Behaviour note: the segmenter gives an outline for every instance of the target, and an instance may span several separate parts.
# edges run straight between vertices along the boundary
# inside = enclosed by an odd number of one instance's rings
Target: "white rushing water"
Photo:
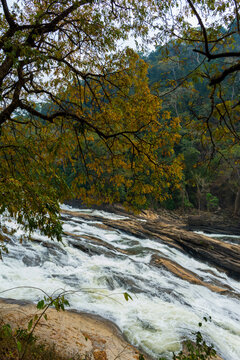
[[[64,231],[79,237],[64,236],[63,244],[53,242],[38,233],[32,236],[39,241],[18,241],[24,233],[20,228],[12,236],[12,241],[8,245],[9,254],[4,256],[0,266],[0,292],[13,287],[20,287],[0,294],[1,297],[32,300],[36,301],[42,297],[42,293],[35,289],[21,286],[38,287],[50,294],[57,289],[73,290],[73,294],[68,297],[72,308],[101,315],[115,322],[127,337],[132,344],[139,346],[154,357],[170,356],[172,351],[178,351],[182,340],[187,338],[194,339],[193,333],[198,330],[198,324],[205,317],[211,316],[212,321],[203,324],[201,331],[208,342],[213,343],[219,354],[226,360],[240,360],[240,304],[239,297],[230,294],[222,295],[211,291],[206,287],[188,283],[165,270],[150,265],[151,255],[156,253],[174,261],[197,274],[207,282],[230,286],[235,294],[240,295],[240,282],[232,279],[215,268],[186,255],[177,250],[150,239],[141,239],[125,234],[118,230],[107,230],[97,227],[97,222],[68,215],[64,223]],[[79,210],[89,215],[98,216],[98,223],[102,223],[99,219],[106,217],[117,220],[126,218],[99,210]],[[95,236],[112,246],[107,249],[100,245],[88,243],[88,252],[81,251],[86,247],[87,240],[83,236]],[[5,220],[5,225],[9,228],[16,229],[15,221]],[[134,300],[125,302],[123,294],[126,290]],[[130,255],[124,255],[111,247],[127,250]],[[70,211],[75,209],[67,207]]]

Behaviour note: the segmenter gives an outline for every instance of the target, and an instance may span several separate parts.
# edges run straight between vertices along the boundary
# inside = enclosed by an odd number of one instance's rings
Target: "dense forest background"
[[[205,122],[211,109],[210,97],[211,89],[208,78],[201,75],[211,69],[202,56],[193,52],[193,46],[170,42],[166,45],[157,47],[147,55],[139,55],[148,65],[148,79],[151,92],[161,100],[162,107],[161,111],[169,115],[170,123],[174,117],[180,119],[180,126],[178,130],[180,140],[175,145],[171,158],[181,158],[182,163],[183,175],[180,185],[177,189],[168,185],[166,199],[160,201],[152,194],[147,194],[145,203],[131,203],[138,209],[142,207],[151,207],[156,209],[162,207],[170,210],[179,209],[187,210],[196,209],[206,211],[226,211],[238,216],[240,208],[240,173],[239,169],[240,147],[232,137],[226,134],[225,124],[219,124],[217,118],[213,119],[209,129],[206,128]],[[240,89],[240,80],[238,72],[234,80],[224,83],[224,103],[239,97]],[[66,170],[68,186],[72,185],[75,173],[70,165]],[[119,202],[125,203],[127,192],[123,183],[118,190],[120,194]],[[220,70],[228,60],[217,59],[210,66]],[[79,165],[75,172],[83,172],[83,165]],[[240,124],[237,124],[235,131],[240,131]],[[223,35],[228,30],[222,28]],[[240,51],[240,47],[236,45],[236,51]],[[99,147],[96,151],[99,155],[101,151]],[[223,47],[219,46],[219,51],[223,51]],[[49,105],[46,104],[46,113]],[[161,117],[157,120],[161,123]],[[220,103],[220,99],[215,100]]]
[[[181,188],[173,193],[173,197],[167,201],[163,205],[170,209],[175,209],[179,207],[188,208],[196,208],[200,210],[231,210],[236,216],[239,212],[240,201],[240,175],[239,168],[240,148],[232,138],[228,138],[222,131],[225,124],[219,124],[216,118],[212,120],[209,130],[203,127],[211,108],[210,98],[211,88],[208,84],[208,78],[200,75],[211,71],[212,66],[219,71],[229,61],[225,59],[218,59],[210,66],[201,55],[193,52],[193,45],[177,45],[170,42],[166,46],[158,47],[143,59],[149,64],[148,76],[152,91],[162,98],[163,108],[169,111],[171,115],[181,118],[181,140],[175,147],[175,155],[182,155],[184,164],[183,171],[184,175]],[[240,87],[238,72],[233,81],[225,82],[223,90],[226,102],[239,97]],[[238,122],[236,131],[240,130],[240,123]],[[227,33],[226,29],[222,28],[222,34]],[[236,40],[236,51],[240,50]],[[219,51],[223,50],[223,46],[218,46]],[[215,100],[220,103],[220,99]]]
[[[238,216],[240,207],[239,88],[240,52],[239,43],[240,25],[238,0],[233,4],[222,1],[203,0],[171,1],[167,2],[111,0],[95,2],[91,0],[65,2],[65,1],[28,0],[12,3],[2,0],[2,12],[0,16],[0,127],[0,214],[6,211],[28,230],[40,229],[46,236],[61,238],[60,203],[71,198],[77,198],[89,206],[104,203],[121,203],[127,208],[140,209],[149,207],[186,210],[193,208],[210,211],[227,210]],[[129,37],[142,44],[137,52],[125,46]],[[150,43],[156,49],[146,56],[146,49]]]

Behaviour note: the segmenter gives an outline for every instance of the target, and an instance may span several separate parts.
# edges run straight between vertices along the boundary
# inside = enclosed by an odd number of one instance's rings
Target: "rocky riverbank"
[[[224,275],[224,271],[234,277],[239,277],[239,244],[218,240],[188,231],[187,217],[175,213],[146,211],[138,215],[127,213],[121,208],[115,209],[114,214],[88,209],[69,208],[64,205],[62,213],[64,228],[63,245],[50,241],[37,233],[33,234],[32,241],[23,241],[21,246],[17,239],[21,241],[20,232],[12,236],[10,230],[8,241],[10,250],[5,266],[2,266],[2,275],[7,274],[13,268],[13,273],[9,278],[16,280],[13,286],[18,286],[18,276],[29,279],[25,275],[30,266],[34,279],[33,286],[43,280],[48,293],[52,290],[52,283],[61,288],[102,287],[105,295],[115,291],[128,292],[135,299],[135,304],[128,304],[127,309],[108,302],[106,311],[102,311],[101,301],[90,295],[85,297],[80,306],[78,296],[70,300],[71,305],[78,309],[95,312],[116,322],[130,342],[137,344],[151,354],[160,354],[168,343],[167,352],[178,351],[186,338],[195,339],[191,336],[198,322],[206,315],[201,309],[206,307],[215,323],[207,324],[209,330],[205,337],[210,344],[211,334],[215,335],[219,331],[226,333],[225,338],[229,337],[223,349],[217,338],[212,341],[221,355],[228,360],[228,354],[237,354],[238,345],[234,342],[235,334],[217,325],[223,321],[235,332],[235,327],[228,323],[230,314],[235,325],[235,304],[239,303],[239,291],[235,281]],[[71,356],[77,352],[91,354],[91,360],[111,360],[108,349],[109,341],[102,336],[102,329],[92,323],[92,330],[96,329],[95,334],[86,329],[86,323],[91,323],[90,318],[99,320],[104,328],[106,322],[102,318],[78,313],[75,321],[83,324],[82,330],[76,325],[70,312],[56,314],[50,310],[50,322],[42,321],[40,338],[58,346],[60,352]],[[13,309],[11,304],[3,308],[7,320],[17,323],[21,313],[26,324],[29,319],[29,305]],[[18,299],[35,299],[24,290],[24,295],[15,294]],[[187,254],[203,259],[207,263],[215,265],[214,267],[195,260]],[[129,358],[138,359],[139,354],[135,348]],[[116,333],[124,340],[117,327],[113,329],[110,325],[110,332]],[[8,287],[6,276],[2,276],[3,289]],[[171,337],[176,328],[180,330],[181,336]],[[200,311],[196,298],[203,296]],[[221,299],[227,307],[222,312]],[[156,316],[160,319],[165,318],[164,322],[154,320]],[[118,349],[121,354],[127,343]],[[114,311],[119,312],[119,316],[113,317]],[[10,228],[14,228],[14,224],[9,222]],[[82,317],[88,316],[85,323]],[[159,340],[159,347],[154,346]],[[173,321],[174,325],[168,334]],[[140,336],[140,341],[134,336]],[[10,306],[10,312],[6,309]]]
[[[193,231],[196,230],[205,232],[211,234],[217,234],[219,233],[225,235],[239,235],[240,238],[240,217],[231,217],[224,214],[219,215],[208,213],[201,212],[203,213],[195,215],[188,216],[188,229]]]
[[[168,210],[161,208],[154,210],[144,210],[140,212],[139,216],[143,218],[145,217],[149,220],[159,219],[164,222],[169,223],[176,224],[186,230],[195,231],[202,231],[211,234],[239,235],[240,238],[240,216],[234,215],[228,211],[221,210],[217,212],[212,212],[200,211],[196,209],[191,209],[191,211],[177,210]],[[94,209],[103,210],[117,214],[129,216],[134,218],[137,215],[130,211],[128,211],[120,204],[103,204],[96,206],[90,206]],[[66,204],[74,207],[75,208],[83,209],[89,207],[76,199],[67,201]]]
[[[81,358],[91,360],[139,360],[140,354],[143,355],[145,360],[152,360],[149,356],[128,343],[124,338],[120,330],[114,323],[99,316],[90,314],[71,311],[58,312],[50,307],[47,312],[47,319],[42,318],[33,333],[41,343],[54,348],[62,357]],[[0,299],[0,320],[2,320],[13,328],[27,329],[29,321],[35,317],[41,314],[34,304],[22,301],[17,301],[10,299]],[[188,354],[186,342],[183,342],[183,353]],[[223,360],[217,354],[214,360]]]
[[[64,311],[58,312],[54,309],[50,308],[47,312],[47,320],[42,317],[33,334],[43,343],[54,346],[56,351],[64,357],[68,358],[72,358],[77,355],[83,359],[96,360],[135,360],[139,358],[140,351],[126,342],[117,326],[111,322],[98,316],[85,313],[81,313],[70,311]],[[3,319],[5,323],[9,323],[13,327],[27,328],[29,321],[41,313],[36,308],[36,306],[28,302],[17,302],[13,300],[0,300],[0,319]],[[143,356],[148,359],[146,355]]]
[[[146,238],[161,242],[187,253],[192,256],[207,262],[226,272],[230,276],[239,279],[240,273],[240,244],[233,244],[229,243],[189,231],[189,227],[186,218],[175,217],[164,216],[151,212],[144,212],[138,216],[128,213],[126,218],[119,220],[108,219],[101,217],[86,214],[80,211],[70,212],[64,210],[62,216],[71,216],[84,220],[89,220],[96,221],[95,227],[110,229],[117,229],[129,234],[143,239]],[[92,238],[91,242],[99,242],[99,239]],[[81,246],[87,250],[84,243],[75,246]],[[118,213],[123,214],[123,211],[118,211]],[[104,245],[109,248],[109,244]],[[100,220],[101,224],[96,223]],[[75,234],[70,235],[74,237]]]

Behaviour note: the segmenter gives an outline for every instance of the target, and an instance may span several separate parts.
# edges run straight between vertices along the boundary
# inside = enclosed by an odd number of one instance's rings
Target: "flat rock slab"
[[[118,327],[111,322],[100,317],[84,313],[80,313],[69,311],[64,311],[58,312],[54,309],[50,308],[47,312],[47,320],[42,319],[35,329],[34,333],[40,340],[40,341],[49,345],[54,345],[57,352],[66,357],[72,357],[79,354],[84,358],[95,360],[137,360],[139,357],[139,350],[127,343],[124,339]],[[34,305],[30,304],[23,305],[10,303],[0,300],[0,316],[4,321],[14,327],[18,326],[26,328],[29,321],[39,312]]]

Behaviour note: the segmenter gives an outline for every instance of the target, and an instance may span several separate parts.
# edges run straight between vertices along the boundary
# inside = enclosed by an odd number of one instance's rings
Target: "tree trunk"
[[[235,200],[234,207],[234,215],[238,215],[239,214],[240,202],[240,188],[238,188],[238,189]]]

